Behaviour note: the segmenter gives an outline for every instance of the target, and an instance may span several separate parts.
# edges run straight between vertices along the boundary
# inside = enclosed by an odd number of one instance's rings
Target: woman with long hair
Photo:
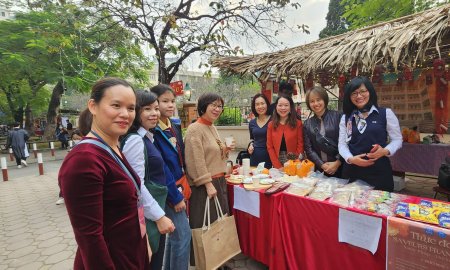
[[[155,144],[161,153],[164,160],[176,181],[178,189],[181,189],[185,199],[180,200],[177,204],[167,204],[165,210],[168,216],[175,224],[177,230],[168,236],[164,265],[164,269],[188,269],[189,265],[190,244],[191,238],[191,231],[187,217],[185,200],[189,199],[190,190],[185,173],[185,168],[184,145],[180,125],[174,123],[170,118],[173,116],[176,109],[175,98],[175,93],[169,85],[160,84],[151,88],[150,91],[158,97],[160,116],[158,123],[154,130]]]
[[[250,137],[251,141],[249,145],[247,150],[250,155],[250,166],[257,166],[261,162],[265,162],[265,168],[271,168],[272,165],[269,154],[267,150],[267,132],[268,124],[270,120],[270,115],[268,115],[268,108],[270,105],[268,100],[266,96],[262,94],[258,94],[253,97],[251,104],[251,108],[252,112],[256,117],[250,121],[249,126]]]
[[[282,168],[287,159],[287,154],[292,153],[298,156],[304,151],[303,144],[303,132],[301,120],[297,120],[297,115],[292,98],[284,96],[279,96],[275,103],[275,111],[273,112],[272,119],[268,126],[267,133],[267,148],[273,167],[278,168]]]
[[[398,120],[392,110],[388,108],[379,107],[377,101],[377,96],[373,85],[367,77],[356,77],[348,83],[345,89],[343,105],[343,110],[344,114],[341,119],[339,130],[339,153],[345,161],[342,176],[352,181],[360,179],[365,181],[379,190],[392,191],[394,186],[391,163],[388,156],[393,155],[402,145],[402,137]]]
[[[331,176],[340,177],[342,169],[340,157],[337,144],[339,136],[339,122],[342,114],[336,111],[327,109],[329,98],[327,92],[323,87],[317,86],[308,91],[305,98],[308,109],[313,112],[313,116],[305,121],[303,128],[305,152],[309,160],[311,160],[315,165],[317,170],[323,171],[326,175]]]
[[[159,111],[157,98],[154,94],[147,91],[137,91],[136,96],[136,117],[128,132],[126,137],[122,139],[122,151],[129,162],[144,184],[142,188],[142,193],[147,195],[143,201],[144,211],[148,224],[147,228],[152,228],[152,225],[158,229],[159,234],[149,231],[150,237],[159,237],[159,241],[156,239],[149,239],[153,253],[151,264],[151,269],[162,269],[164,253],[165,234],[173,232],[177,226],[173,224],[170,218],[166,217],[164,211],[167,193],[167,176],[168,172],[164,171],[165,165],[160,154],[153,144],[153,133],[150,131],[155,128],[157,124],[159,115]],[[161,206],[152,196],[152,187],[156,184],[163,188],[165,192],[161,199]],[[153,195],[158,199],[158,193]]]
[[[136,96],[132,86],[124,80],[116,78],[104,78],[94,84],[88,106],[89,113],[82,114],[92,119],[89,132],[66,157],[60,169],[58,177],[78,247],[74,264],[74,269],[149,269],[149,255],[141,198],[140,180],[120,150],[119,145],[119,138],[126,133],[135,117]],[[82,123],[87,120],[79,119]]]

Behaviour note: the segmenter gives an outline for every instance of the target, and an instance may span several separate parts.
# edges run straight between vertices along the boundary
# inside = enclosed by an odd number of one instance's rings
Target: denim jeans
[[[186,211],[182,211],[177,213],[171,206],[166,205],[165,210],[166,216],[171,219],[174,224],[176,228],[174,232],[168,234],[166,247],[164,259],[164,269],[169,270],[169,269],[176,270],[187,270],[189,265],[190,248],[191,236],[191,231],[186,213]]]

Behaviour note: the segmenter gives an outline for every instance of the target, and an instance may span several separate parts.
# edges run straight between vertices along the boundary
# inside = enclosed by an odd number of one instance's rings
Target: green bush
[[[221,116],[219,118],[216,123],[219,126],[237,126],[241,125],[242,121],[242,117],[240,108],[233,108],[225,107],[223,112]]]

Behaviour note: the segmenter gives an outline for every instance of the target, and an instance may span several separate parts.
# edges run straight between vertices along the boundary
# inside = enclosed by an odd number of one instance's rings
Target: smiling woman
[[[388,156],[393,155],[402,145],[402,136],[400,130],[399,123],[397,118],[391,109],[379,107],[377,101],[377,96],[372,82],[367,77],[355,77],[350,81],[346,87],[344,96],[343,107],[344,114],[340,120],[339,131],[339,152],[345,161],[342,174],[344,178],[348,178],[352,181],[359,179],[366,181],[377,189],[388,191],[392,191],[394,186],[391,163]]]
[[[119,149],[119,137],[125,134],[133,121],[135,117],[136,96],[132,87],[128,82],[117,78],[105,78],[98,81],[93,87],[87,111],[82,114],[85,119],[80,119],[80,122],[90,122],[90,132],[73,149],[66,157],[60,169],[58,178],[78,246],[73,269],[149,269],[149,253],[147,248],[146,231],[139,223],[145,219],[139,203],[140,192],[140,180]]]
[[[273,112],[272,119],[268,126],[267,135],[267,148],[273,167],[280,169],[287,160],[287,153],[293,153],[297,156],[303,152],[303,132],[301,120],[298,120],[293,101],[291,97],[280,96],[275,103],[275,111]]]

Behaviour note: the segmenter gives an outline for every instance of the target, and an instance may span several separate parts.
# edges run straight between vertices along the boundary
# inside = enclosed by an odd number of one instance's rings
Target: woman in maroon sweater
[[[67,156],[64,161],[59,173],[59,179],[68,212],[78,246],[73,269],[149,269],[149,259],[145,231],[141,231],[139,222],[140,214],[138,210],[139,178],[133,171],[119,149],[119,136],[124,135],[134,120],[136,97],[133,89],[129,83],[123,80],[115,78],[106,78],[97,82],[93,87],[88,106],[92,119],[91,130],[83,140],[90,139],[104,144],[113,152],[109,152],[94,144],[80,142]],[[119,164],[118,160],[122,161],[135,180],[131,179],[126,172]]]

